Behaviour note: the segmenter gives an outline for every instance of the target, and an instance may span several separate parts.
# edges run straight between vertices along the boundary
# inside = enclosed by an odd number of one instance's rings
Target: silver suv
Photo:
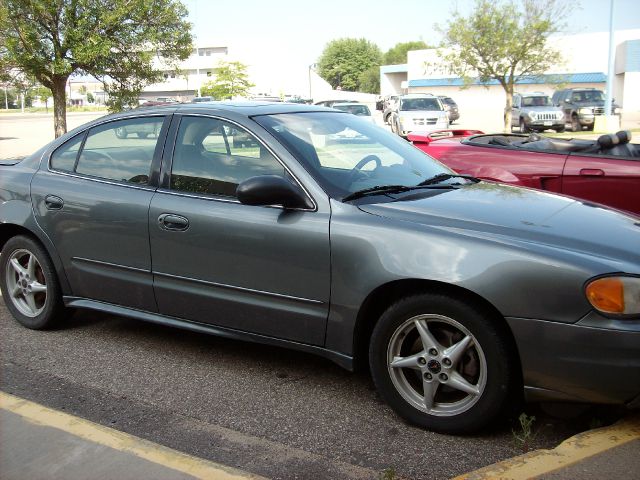
[[[413,94],[400,96],[396,108],[392,113],[390,119],[391,130],[405,139],[409,132],[429,132],[449,128],[449,118],[448,114],[439,98],[433,95],[427,94]]]
[[[542,93],[534,93],[520,94],[516,93],[513,97],[511,128],[518,127],[521,133],[533,131],[543,131],[551,128],[557,132],[563,132],[565,129],[565,124],[564,115],[562,109],[553,105],[549,97]]]

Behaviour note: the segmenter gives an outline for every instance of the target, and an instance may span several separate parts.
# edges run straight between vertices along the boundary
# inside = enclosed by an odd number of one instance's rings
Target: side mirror
[[[276,175],[263,175],[249,178],[240,183],[235,191],[238,199],[242,204],[258,206],[281,205],[285,208],[290,209],[308,209],[313,208],[313,206],[305,193],[296,185],[284,178]]]

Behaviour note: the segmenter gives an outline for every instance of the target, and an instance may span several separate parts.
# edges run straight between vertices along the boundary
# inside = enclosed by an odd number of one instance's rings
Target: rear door
[[[151,203],[149,217],[155,291],[160,313],[199,322],[317,345],[323,345],[330,298],[329,208],[327,199],[316,198],[318,208],[311,210],[285,210],[279,207],[244,206],[235,197],[237,184],[249,177],[266,174],[283,176],[297,183],[291,173],[269,148],[246,128],[225,118],[175,115],[169,138],[175,138],[175,145],[168,145],[161,184]]]
[[[155,190],[150,178],[154,169],[159,170],[165,129],[161,128],[167,124],[166,116],[151,116],[113,121],[96,126],[70,140],[57,149],[34,177],[31,187],[32,200],[37,221],[57,248],[74,296],[150,311],[157,310],[153,295],[148,223],[149,206]]]
[[[611,156],[576,154],[570,154],[564,169],[562,185],[562,193],[606,205],[623,210],[640,214],[640,159]]]

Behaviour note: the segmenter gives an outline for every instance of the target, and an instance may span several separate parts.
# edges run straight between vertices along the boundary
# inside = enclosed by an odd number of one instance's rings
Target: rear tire
[[[16,320],[25,327],[38,330],[52,328],[62,319],[65,313],[60,287],[54,267],[46,251],[35,241],[29,237],[21,235],[11,238],[4,246],[0,260],[0,287],[6,306]]]
[[[571,118],[571,131],[576,132],[580,131],[582,130],[582,126],[580,124],[578,116],[575,113]]]
[[[439,294],[421,294],[404,298],[388,308],[375,326],[370,343],[369,358],[373,380],[382,398],[402,417],[412,423],[434,431],[452,434],[476,431],[495,419],[502,410],[509,395],[511,385],[514,380],[514,364],[511,360],[505,333],[497,327],[493,318],[482,309],[451,296]]]

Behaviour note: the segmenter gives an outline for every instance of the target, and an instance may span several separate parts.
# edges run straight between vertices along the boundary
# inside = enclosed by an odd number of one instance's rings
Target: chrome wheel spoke
[[[11,292],[11,296],[14,298],[18,298],[21,292],[21,288],[20,288],[19,284],[16,283],[13,287],[12,291]]]
[[[455,367],[462,356],[474,339],[470,335],[466,335],[463,339],[447,348],[443,353],[443,356],[447,358],[451,361],[451,366]]]
[[[30,292],[26,294],[25,293],[24,298],[28,307],[31,311],[31,313],[35,314],[39,311],[38,310],[33,293]]]
[[[37,264],[37,261],[34,255],[29,255],[29,257],[27,267],[27,273],[30,278],[35,278],[35,272]]]
[[[419,353],[411,356],[406,357],[402,357],[396,356],[390,364],[391,367],[396,368],[410,368],[420,370],[421,365],[419,363],[419,359],[423,358],[424,352]]]
[[[419,319],[414,322],[422,342],[424,351],[427,351],[431,348],[435,348],[438,350],[442,350],[442,348],[438,341],[432,335],[428,328],[427,322]]]
[[[434,380],[432,381],[423,380],[424,398],[424,406],[429,410],[433,409],[434,403],[434,399],[439,386],[439,382]]]
[[[469,394],[476,396],[480,394],[480,390],[479,387],[470,383],[461,375],[457,372],[451,372],[451,373],[447,382],[447,385],[453,388]]]
[[[10,259],[10,263],[16,273],[24,275],[27,275],[27,270],[20,264],[16,258]]]
[[[48,291],[46,285],[44,285],[36,281],[35,281],[30,284],[31,290],[34,293],[40,293]]]

